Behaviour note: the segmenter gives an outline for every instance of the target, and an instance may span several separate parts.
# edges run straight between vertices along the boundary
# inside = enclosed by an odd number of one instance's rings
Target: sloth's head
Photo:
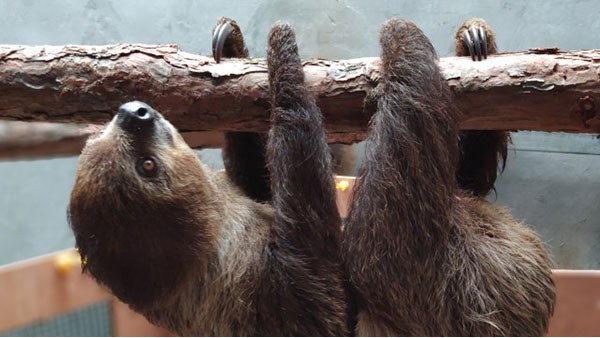
[[[196,155],[173,126],[158,112],[143,102],[134,101],[122,105],[112,120],[99,132],[88,140],[79,160],[76,187],[76,191],[84,194],[78,198],[95,198],[102,194],[103,205],[111,205],[114,212],[118,212],[124,207],[128,213],[135,212],[132,208],[142,208],[146,213],[155,208],[161,208],[182,197],[193,198],[197,191],[189,191],[204,180],[204,171]]]
[[[133,101],[122,105],[113,119],[99,132],[88,140],[79,160],[76,180],[71,196],[68,213],[70,225],[74,232],[85,270],[112,290],[117,297],[134,306],[151,306],[159,300],[164,300],[178,283],[185,282],[210,251],[215,234],[210,219],[215,210],[214,197],[210,194],[203,166],[196,155],[173,126],[158,112],[146,104],[138,101]]]

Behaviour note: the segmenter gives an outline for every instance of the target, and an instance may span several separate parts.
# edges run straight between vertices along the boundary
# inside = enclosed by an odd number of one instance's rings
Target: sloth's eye
[[[152,170],[155,168],[155,164],[153,160],[149,159],[147,159],[143,161],[142,166],[144,170],[145,171],[147,172]]]
[[[156,159],[152,157],[145,157],[140,159],[139,159],[136,165],[136,169],[140,175],[141,175],[145,177],[154,177],[157,175],[158,171],[158,165]]]

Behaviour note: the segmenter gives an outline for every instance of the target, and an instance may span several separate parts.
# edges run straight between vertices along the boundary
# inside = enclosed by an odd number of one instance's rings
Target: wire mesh
[[[28,337],[41,336],[112,336],[112,329],[111,306],[110,301],[102,301],[74,311],[59,315],[50,319],[34,323],[8,331],[0,332],[0,336],[6,337],[19,336],[24,336]]]

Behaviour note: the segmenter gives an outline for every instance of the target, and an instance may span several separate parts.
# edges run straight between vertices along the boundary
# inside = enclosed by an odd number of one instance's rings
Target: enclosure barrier
[[[116,299],[89,277],[81,273],[78,253],[74,249],[70,249],[25,261],[10,264],[0,268],[0,335],[37,336],[95,336],[103,334],[121,336],[159,336],[168,335],[167,331],[158,328],[150,324],[140,315],[131,311],[127,306]],[[85,312],[78,316],[74,314],[81,311]]]

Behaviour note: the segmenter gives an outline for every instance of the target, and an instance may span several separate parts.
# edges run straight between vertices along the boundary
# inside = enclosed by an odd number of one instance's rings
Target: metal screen
[[[34,323],[18,328],[7,331],[0,332],[0,336],[97,336],[112,336],[112,329],[111,306],[110,301],[102,301],[74,311],[59,315],[44,321]]]

